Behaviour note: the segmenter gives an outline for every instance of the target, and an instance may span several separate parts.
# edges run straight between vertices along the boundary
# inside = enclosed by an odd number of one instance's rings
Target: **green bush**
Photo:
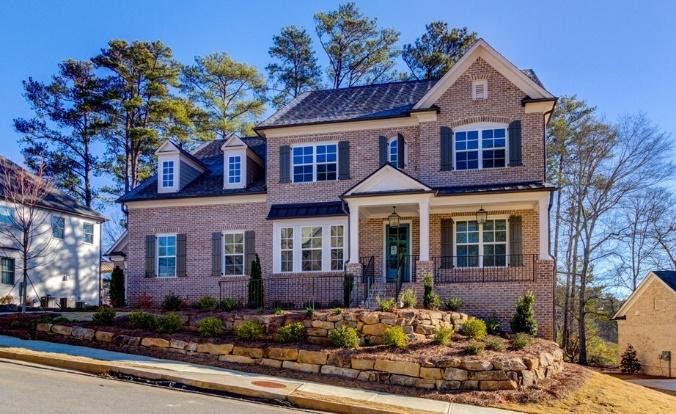
[[[485,346],[482,342],[476,341],[470,341],[470,343],[469,344],[465,346],[464,351],[466,354],[473,355],[480,355],[484,350]]]
[[[171,293],[164,297],[162,304],[162,308],[167,311],[179,311],[183,303],[181,298],[177,294]]]
[[[628,345],[625,351],[622,355],[620,365],[622,373],[635,374],[641,370],[641,365],[637,357],[636,351],[632,345]]]
[[[285,325],[279,328],[276,338],[277,341],[286,343],[291,342],[300,342],[305,337],[306,329],[302,322],[296,322],[289,324]]]
[[[613,367],[617,367],[619,363],[618,358],[618,344],[606,341],[595,333],[588,330],[587,335],[587,354],[590,365],[609,368]]]
[[[309,318],[311,318],[314,314],[314,307],[310,306],[309,306],[305,308],[305,316]]]
[[[183,322],[180,316],[177,313],[171,312],[157,317],[157,331],[161,333],[174,333],[180,330],[183,326]]]
[[[334,308],[332,311],[332,312],[334,315],[338,315],[342,314],[343,310],[342,308],[338,307],[339,308]]]
[[[329,338],[333,346],[343,348],[350,349],[359,347],[359,337],[355,328],[344,325],[330,331],[329,332]]]
[[[402,350],[407,350],[409,342],[408,338],[401,326],[393,326],[386,329],[383,336],[384,343],[389,346],[395,347]]]
[[[449,311],[458,311],[462,305],[462,303],[463,303],[461,299],[457,297],[452,297],[447,299],[443,302],[443,304],[444,308]]]
[[[454,333],[454,330],[450,328],[442,326],[437,329],[434,335],[433,342],[436,344],[446,346],[450,345],[452,341],[452,337]]]
[[[532,337],[525,333],[521,332],[516,334],[512,337],[511,344],[511,348],[515,350],[521,350],[527,348],[532,342]]]
[[[393,312],[396,308],[396,303],[395,299],[391,298],[382,299],[378,296],[377,295],[376,300],[377,307],[379,311],[388,312]]]
[[[60,315],[48,321],[54,324],[60,324],[58,323],[64,324],[62,323],[67,323],[71,322],[70,319],[67,318],[63,316]]]
[[[492,314],[489,318],[485,319],[484,321],[486,325],[488,334],[491,335],[497,335],[500,333],[501,329],[501,323],[499,319],[496,314]]]
[[[252,309],[259,308],[264,306],[264,290],[260,260],[257,254],[251,264],[249,281],[248,286],[248,307]]]
[[[12,329],[19,329],[23,327],[23,323],[19,320],[15,319],[16,320],[11,321],[9,325],[9,328]]]
[[[255,320],[250,320],[241,324],[236,327],[235,332],[236,337],[242,340],[250,341],[254,341],[260,339],[264,332],[264,328],[263,324],[259,321]]]
[[[434,287],[434,277],[432,273],[428,273],[423,277],[424,293],[423,300],[423,304],[426,309],[437,310],[441,307],[442,302],[440,296],[435,292]]]
[[[504,351],[505,347],[501,339],[497,337],[493,336],[489,336],[489,337],[485,339],[484,344],[485,342],[485,348],[488,350],[497,351],[495,352],[500,352]]]
[[[417,296],[414,290],[409,288],[408,288],[401,294],[401,298],[402,306],[405,308],[415,308],[417,304]]]
[[[479,340],[483,340],[487,336],[487,332],[486,325],[483,320],[479,319],[471,319],[462,324],[462,334],[472,339]]]
[[[228,298],[221,300],[219,308],[227,312],[230,312],[237,309],[241,307],[241,304],[236,300],[232,298]]]
[[[92,317],[93,324],[102,326],[106,326],[113,325],[116,314],[115,310],[111,308],[101,306],[103,307],[99,307]]]
[[[125,296],[124,275],[123,270],[119,266],[115,266],[111,274],[110,284],[109,289],[109,298],[112,306],[117,307],[123,307],[125,304]]]
[[[142,311],[134,311],[129,314],[129,320],[130,326],[134,329],[138,329],[155,330],[157,327],[157,318],[152,314]]]
[[[207,317],[199,321],[198,327],[198,331],[201,336],[208,337],[212,337],[220,335],[223,333],[223,324],[220,318],[212,317]]]
[[[213,310],[218,306],[218,301],[216,298],[209,296],[203,296],[193,303],[193,307],[200,310],[205,311]]]
[[[518,299],[516,307],[516,311],[511,321],[510,326],[513,333],[523,332],[533,336],[537,335],[537,322],[535,318],[534,306],[536,299],[534,293],[529,291]]]

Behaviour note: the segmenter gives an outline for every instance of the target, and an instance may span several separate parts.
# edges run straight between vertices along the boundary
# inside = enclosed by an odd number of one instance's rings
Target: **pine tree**
[[[633,374],[639,372],[641,369],[641,365],[637,357],[636,351],[631,344],[630,344],[622,355],[620,364],[621,370],[624,373]]]
[[[477,39],[477,33],[469,31],[466,27],[449,29],[447,22],[435,21],[426,26],[426,32],[412,44],[407,44],[403,46],[402,58],[409,68],[413,77],[419,79],[440,78],[455,64]]]
[[[124,276],[124,272],[119,266],[115,266],[113,270],[111,275],[109,296],[112,307],[121,307],[125,305],[125,295]]]
[[[535,318],[534,307],[536,299],[534,293],[529,291],[518,299],[516,308],[516,312],[513,317],[510,324],[512,332],[515,333],[523,332],[533,336],[537,335],[537,322]]]

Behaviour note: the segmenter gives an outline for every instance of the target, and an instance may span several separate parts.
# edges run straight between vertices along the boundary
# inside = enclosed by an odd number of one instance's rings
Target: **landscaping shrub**
[[[241,307],[240,303],[236,300],[232,298],[227,298],[222,300],[221,301],[219,307],[223,310],[227,312],[230,312],[237,309]]]
[[[93,324],[101,326],[106,326],[113,325],[116,314],[115,310],[111,308],[102,306],[103,307],[99,307],[92,317]]]
[[[386,345],[395,347],[402,350],[406,350],[408,347],[408,338],[401,326],[393,326],[386,329],[383,336],[383,340]]]
[[[448,327],[442,326],[437,329],[434,335],[433,342],[436,344],[446,346],[450,345],[452,341],[452,337],[454,333],[454,330]]]
[[[501,329],[501,323],[499,319],[495,313],[488,318],[484,321],[486,325],[488,334],[491,335],[497,335],[500,333]]]
[[[443,303],[444,309],[448,310],[449,311],[458,311],[462,305],[462,303],[463,303],[461,299],[457,297],[453,297],[446,299]]]
[[[248,285],[248,307],[252,309],[258,308],[264,306],[264,290],[260,260],[257,253],[251,264],[250,277]]]
[[[283,315],[284,313],[284,312],[283,308],[279,307],[275,307],[273,310],[273,314],[276,315]]]
[[[441,306],[442,302],[440,296],[435,292],[434,287],[434,277],[432,273],[427,273],[423,278],[424,291],[423,302],[424,307],[428,309],[434,310],[438,310]]]
[[[350,303],[351,295],[354,285],[354,275],[350,274],[346,274],[344,277],[343,288],[343,307],[350,307]]]
[[[305,308],[305,315],[306,317],[311,318],[314,314],[314,308],[313,306],[309,306]]]
[[[334,309],[332,310],[334,311],[332,311],[334,315],[338,315],[342,314],[343,310],[343,309],[339,307]]]
[[[203,296],[193,303],[193,307],[200,310],[205,311],[213,310],[218,306],[218,301],[216,298],[209,296]]]
[[[183,326],[183,322],[181,318],[176,312],[171,312],[157,317],[156,321],[157,327],[157,331],[161,333],[174,333],[180,330]]]
[[[511,348],[515,350],[521,350],[527,348],[532,342],[532,337],[525,333],[521,332],[516,334],[512,337],[511,344]]]
[[[12,321],[11,321],[9,325],[9,328],[12,329],[19,329],[23,327],[23,325],[21,321],[16,319]]]
[[[141,293],[141,294],[138,299],[137,307],[138,307],[142,309],[148,309],[152,307],[153,305],[153,301],[152,296],[146,293]]]
[[[396,308],[396,303],[395,299],[391,298],[381,299],[378,295],[376,298],[377,309],[380,311],[387,312],[393,312]]]
[[[415,308],[415,307],[417,303],[417,296],[414,290],[409,288],[402,293],[401,298],[402,306],[405,308]]]
[[[236,327],[235,332],[236,337],[242,340],[253,341],[260,339],[264,332],[264,326],[260,321],[254,320],[244,322]]]
[[[487,332],[486,325],[483,320],[479,319],[470,319],[463,324],[462,329],[462,333],[469,338],[479,340],[483,340],[487,336]]]
[[[637,353],[633,346],[630,343],[622,355],[620,365],[622,373],[635,374],[641,370],[641,365],[637,357]]]
[[[164,297],[162,304],[162,308],[167,311],[179,311],[182,305],[182,300],[177,294],[171,293]]]
[[[199,321],[198,327],[198,331],[201,336],[208,337],[212,337],[220,335],[223,333],[223,324],[220,318],[212,317],[207,317]]]
[[[302,322],[296,322],[289,324],[285,325],[279,328],[276,338],[277,341],[286,343],[291,342],[299,342],[305,337],[306,329]]]
[[[484,343],[477,341],[470,341],[470,343],[469,344],[465,346],[464,351],[466,354],[473,355],[479,355],[483,352],[485,347]]]
[[[344,325],[330,331],[329,332],[329,338],[333,346],[343,348],[350,349],[359,347],[359,337],[357,332],[354,328]]]
[[[110,284],[109,289],[109,297],[112,307],[121,307],[125,306],[125,299],[124,272],[119,266],[115,266],[111,274]]]
[[[500,352],[504,351],[505,347],[501,339],[497,337],[491,336],[487,337],[484,342],[486,350],[491,350],[493,351]]]
[[[138,329],[155,330],[157,327],[157,318],[152,314],[142,311],[134,311],[129,314],[129,320],[130,326],[134,329]]]
[[[70,319],[67,318],[63,316],[60,315],[48,321],[54,324],[63,324],[71,322]]]
[[[529,291],[518,299],[516,307],[516,311],[511,321],[510,327],[513,333],[523,332],[533,336],[537,335],[537,322],[535,318],[534,306],[536,299],[534,293]]]

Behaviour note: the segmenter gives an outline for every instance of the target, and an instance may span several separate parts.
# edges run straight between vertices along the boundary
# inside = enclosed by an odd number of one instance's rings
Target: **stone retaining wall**
[[[207,357],[230,363],[250,365],[255,364],[275,368],[280,368],[320,375],[335,376],[357,380],[443,391],[452,390],[511,390],[536,384],[542,379],[549,377],[563,369],[563,353],[552,344],[552,352],[541,352],[524,357],[506,356],[491,359],[478,357],[445,357],[432,361],[420,362],[361,357],[350,357],[337,350],[305,350],[290,345],[268,346],[249,346],[227,343],[223,344],[188,342],[180,340],[154,337],[139,337],[113,333],[102,329],[96,330],[88,328],[42,323],[36,326],[37,331],[44,334],[70,337],[86,342],[95,341],[114,344],[132,352],[139,347],[166,352],[169,359],[172,354],[193,355]],[[376,326],[375,315],[371,324]],[[378,318],[378,323],[384,323]]]

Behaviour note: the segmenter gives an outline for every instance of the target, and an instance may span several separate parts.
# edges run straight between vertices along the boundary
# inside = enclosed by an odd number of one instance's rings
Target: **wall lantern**
[[[476,213],[476,219],[479,225],[480,224],[485,224],[487,220],[487,212],[481,207]]]
[[[399,228],[400,224],[400,217],[396,212],[396,206],[393,206],[393,211],[388,217],[389,224],[390,228],[396,229]]]

